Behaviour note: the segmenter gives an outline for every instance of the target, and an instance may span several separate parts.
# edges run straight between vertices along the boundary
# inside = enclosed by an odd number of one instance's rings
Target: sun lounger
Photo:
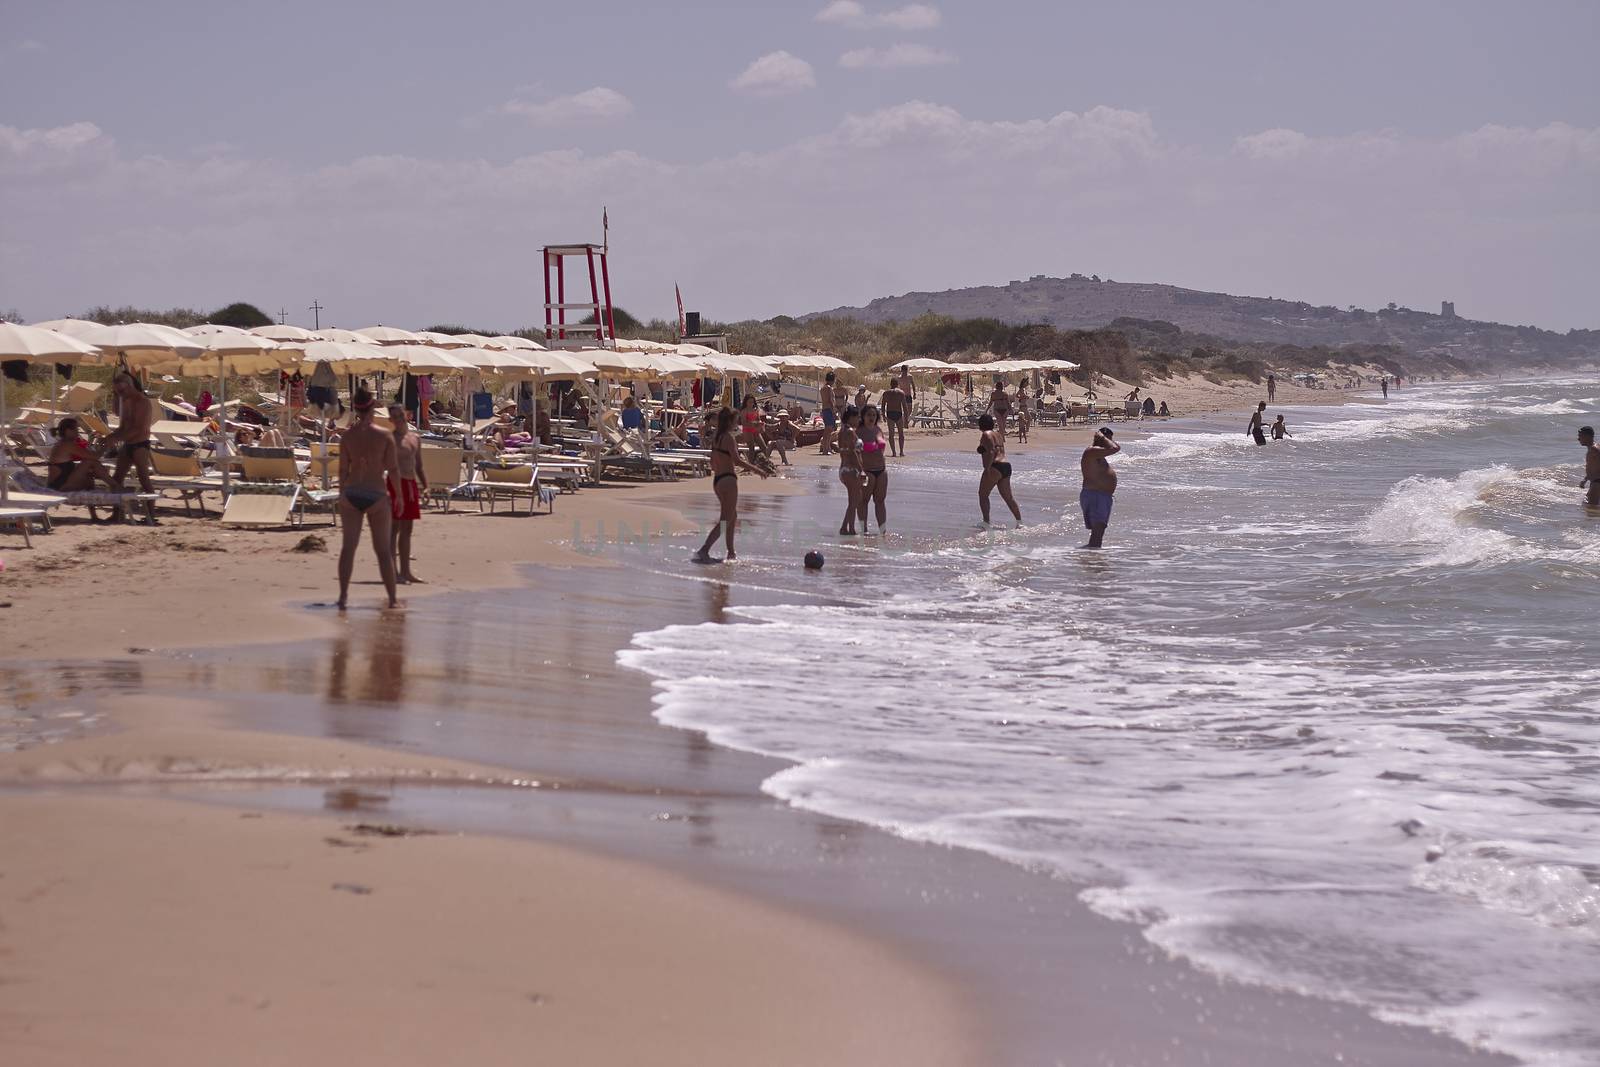
[[[449,511],[451,500],[458,495],[465,495],[471,480],[463,481],[462,475],[465,451],[458,447],[423,447],[419,450],[422,474],[427,484],[425,497],[438,501],[445,511]]]
[[[191,502],[198,507],[202,516],[206,514],[202,493],[212,491],[222,494],[224,486],[221,474],[208,473],[203,469],[198,453],[194,451],[153,448],[151,454],[154,475],[151,482],[159,492],[177,492],[185,507],[185,513],[189,514]]]
[[[5,505],[0,507],[0,527],[14,526],[21,532],[26,547],[32,548],[31,534],[29,522],[39,521],[48,527],[48,517],[44,508],[30,508]]]
[[[307,488],[303,483],[304,470],[288,449],[265,449],[249,448],[242,454],[243,480],[235,485],[225,504],[221,521],[228,525],[300,525],[308,505],[328,508],[336,525],[338,492]]]
[[[105,386],[102,382],[77,381],[62,386],[58,395],[58,407],[69,412],[82,412],[92,410],[99,401]]]
[[[207,423],[170,420],[161,420],[153,423],[150,431],[152,439],[164,446],[171,448],[191,447],[199,444],[203,435],[208,431]]]
[[[511,499],[514,514],[516,497],[523,496],[530,498],[529,513],[532,514],[535,501],[542,502],[552,515],[557,492],[553,489],[540,484],[540,467],[534,464],[524,464],[506,467],[490,463],[479,464],[477,479],[474,484],[481,511],[483,502],[487,498],[491,514],[498,497],[505,496]]]
[[[16,500],[20,494],[29,494],[35,497],[56,500],[62,505],[87,507],[93,517],[97,507],[126,508],[135,505],[143,505],[147,517],[154,521],[153,506],[160,494],[129,490],[120,491],[105,489],[83,490],[68,492],[58,492],[49,488],[48,484],[31,471],[18,465],[0,472],[0,476],[8,476],[12,484],[21,492],[11,494],[11,499]]]

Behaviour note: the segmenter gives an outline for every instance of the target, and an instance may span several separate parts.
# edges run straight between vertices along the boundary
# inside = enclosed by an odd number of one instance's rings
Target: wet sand
[[[718,893],[718,908],[765,900],[758,926],[803,937],[821,927],[890,965],[915,993],[819,1000],[803,987],[756,989],[754,1000],[728,1000],[696,963],[671,979],[702,990],[722,1015],[753,1009],[847,1035],[858,1022],[891,1045],[851,1046],[832,1056],[813,1042],[805,1062],[939,1062],[929,1045],[960,1063],[1458,1064],[1503,1062],[1415,1029],[1384,1025],[1351,1008],[1219,982],[1160,956],[1130,926],[1095,917],[1075,901],[1075,887],[971,852],[908,843],[864,827],[786,809],[758,791],[779,763],[714,747],[697,734],[658,727],[649,717],[647,680],[614,666],[614,652],[637,630],[721,618],[731,606],[769,596],[692,567],[661,566],[661,546],[608,553],[602,566],[544,566],[523,572],[527,586],[416,598],[408,611],[319,615],[314,637],[291,644],[126,656],[78,669],[65,687],[34,662],[3,676],[9,694],[24,693],[38,724],[69,711],[118,721],[118,729],[0,759],[0,829],[37,846],[36,826],[56,817],[73,847],[34,848],[36,885],[138,863],[139,854],[104,852],[120,840],[171,833],[168,861],[196,878],[201,898],[162,917],[177,930],[207,909],[208,878],[224,870],[223,828],[272,826],[286,837],[264,847],[283,864],[312,864],[306,910],[333,937],[340,910],[380,898],[328,887],[350,849],[324,842],[358,821],[467,832],[486,850],[432,894],[374,928],[386,936],[479,907],[481,888],[508,876],[473,862],[544,865],[542,879],[599,889],[668,868],[670,888]],[[484,834],[523,838],[627,858],[628,874],[583,872]],[[703,1062],[781,1062],[719,1034],[717,1021],[701,1018],[691,1030]],[[540,938],[570,921],[578,947],[604,933],[605,898],[595,895],[600,930],[567,913],[534,928]],[[450,956],[450,945],[424,939],[400,971],[434,973]],[[719,921],[698,922],[685,914],[657,924],[713,943],[724,939]],[[396,886],[452,866],[430,855],[394,873]],[[211,987],[198,970],[164,988],[178,1003]],[[412,845],[462,838],[381,838],[379,852],[419,858]],[[4,1016],[8,1026],[39,1025],[64,1006],[48,997],[35,1012]],[[792,942],[763,950],[767,968],[786,972],[798,963]],[[639,494],[700,505],[704,482]],[[491,953],[472,966],[473,982],[489,981],[510,965]],[[808,452],[792,482],[820,486],[828,477]],[[756,518],[782,518],[781,496],[751,497]],[[470,982],[448,1019],[468,1025],[477,998]],[[92,927],[78,906],[35,927]],[[487,903],[483,915],[492,930],[527,922]],[[154,903],[185,882],[168,877],[141,883]],[[22,905],[13,868],[0,868],[0,897]],[[82,805],[131,809],[129,825]],[[576,1058],[595,1063],[628,1059],[596,1048]],[[80,831],[103,820],[112,831],[109,843]],[[922,438],[919,447],[965,446],[960,438]],[[97,855],[70,877],[49,870]],[[638,1006],[617,986],[619,1018]],[[169,797],[222,803],[200,811]],[[105,908],[119,899],[114,885],[97,900]],[[442,558],[424,539],[422,563]],[[383,1004],[361,1019],[385,1021]],[[564,546],[568,562],[593,562]],[[838,956],[822,967],[857,966]],[[108,798],[106,781],[127,783]]]

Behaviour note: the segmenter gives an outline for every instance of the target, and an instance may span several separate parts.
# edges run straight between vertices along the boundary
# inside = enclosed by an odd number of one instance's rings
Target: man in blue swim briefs
[[[1104,535],[1110,519],[1117,482],[1116,474],[1107,461],[1108,457],[1120,452],[1120,446],[1114,442],[1112,428],[1102,427],[1095,434],[1090,446],[1084,450],[1081,460],[1082,482],[1080,501],[1086,527],[1090,532],[1090,538],[1084,548],[1101,549]]]
[[[837,451],[835,440],[837,429],[836,390],[843,387],[836,384],[836,373],[828,370],[823,384],[819,391],[819,406],[824,428],[819,451],[819,455],[826,455]]]

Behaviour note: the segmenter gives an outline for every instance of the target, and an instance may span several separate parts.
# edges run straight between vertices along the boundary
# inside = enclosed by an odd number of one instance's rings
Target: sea
[[[1014,484],[1026,524],[978,527],[976,432],[950,436],[951,448],[891,468],[888,535],[841,539],[842,492],[830,471],[806,473],[816,489],[744,524],[738,564],[690,569],[695,579],[762,589],[766,603],[731,609],[722,621],[640,632],[618,658],[653,678],[656,718],[720,744],[789,761],[762,788],[795,807],[867,823],[910,839],[973,849],[1057,876],[1095,911],[1136,925],[1160,949],[1224,977],[1361,1005],[1380,1018],[1425,1025],[1534,1065],[1600,1065],[1600,514],[1582,507],[1580,425],[1600,423],[1600,381],[1570,377],[1420,384],[1338,406],[1277,406],[1294,437],[1258,448],[1244,432],[1244,417],[1118,425],[1120,489],[1104,551],[1083,550],[1076,452],[1013,446]],[[808,548],[825,553],[822,571],[800,567]]]

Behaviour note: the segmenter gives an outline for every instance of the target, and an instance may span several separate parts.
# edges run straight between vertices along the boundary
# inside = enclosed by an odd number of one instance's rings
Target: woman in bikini
[[[63,418],[53,432],[57,440],[48,457],[48,488],[60,492],[72,492],[91,489],[97,479],[110,488],[120,488],[112,479],[111,474],[98,457],[79,436],[79,422],[73,418]]]
[[[880,423],[880,415],[876,406],[869,404],[862,411],[860,428],[858,432],[863,470],[867,479],[861,512],[862,532],[866,532],[867,522],[865,512],[866,497],[873,502],[879,533],[883,534],[887,516],[886,501],[888,485],[888,475],[885,458],[886,438]]]
[[[347,605],[348,591],[363,525],[370,525],[371,541],[391,609],[399,606],[391,541],[392,511],[389,500],[399,497],[397,448],[394,434],[373,424],[375,397],[366,389],[358,389],[351,400],[357,421],[342,434],[339,460],[341,551],[338,566],[340,594],[337,605],[342,611]]]
[[[982,456],[984,465],[979,484],[979,499],[982,521],[987,526],[990,522],[990,492],[997,489],[1019,524],[1021,520],[1020,510],[1012,494],[1010,483],[1012,465],[1006,460],[1004,438],[996,432],[994,418],[986,413],[979,416],[978,427],[981,432],[980,442],[976,450]]]
[[[763,478],[768,477],[767,472],[744,459],[739,452],[734,411],[721,407],[717,413],[711,444],[710,462],[713,473],[713,489],[720,507],[719,522],[712,529],[694,559],[700,563],[714,562],[709,553],[720,532],[724,537],[726,549],[725,560],[735,561],[734,539],[738,494],[737,468],[741,466]]]
[[[1029,393],[1026,378],[1018,384],[1016,403],[1017,409],[1017,434],[1019,442],[1026,443],[1028,439],[1028,433],[1032,418],[1032,412],[1033,400]]]
[[[856,534],[856,520],[859,515],[864,530],[866,521],[866,499],[859,441],[856,430],[860,415],[853,406],[845,410],[839,429],[837,446],[840,454],[839,478],[847,492],[847,507],[839,532],[842,536]]]

